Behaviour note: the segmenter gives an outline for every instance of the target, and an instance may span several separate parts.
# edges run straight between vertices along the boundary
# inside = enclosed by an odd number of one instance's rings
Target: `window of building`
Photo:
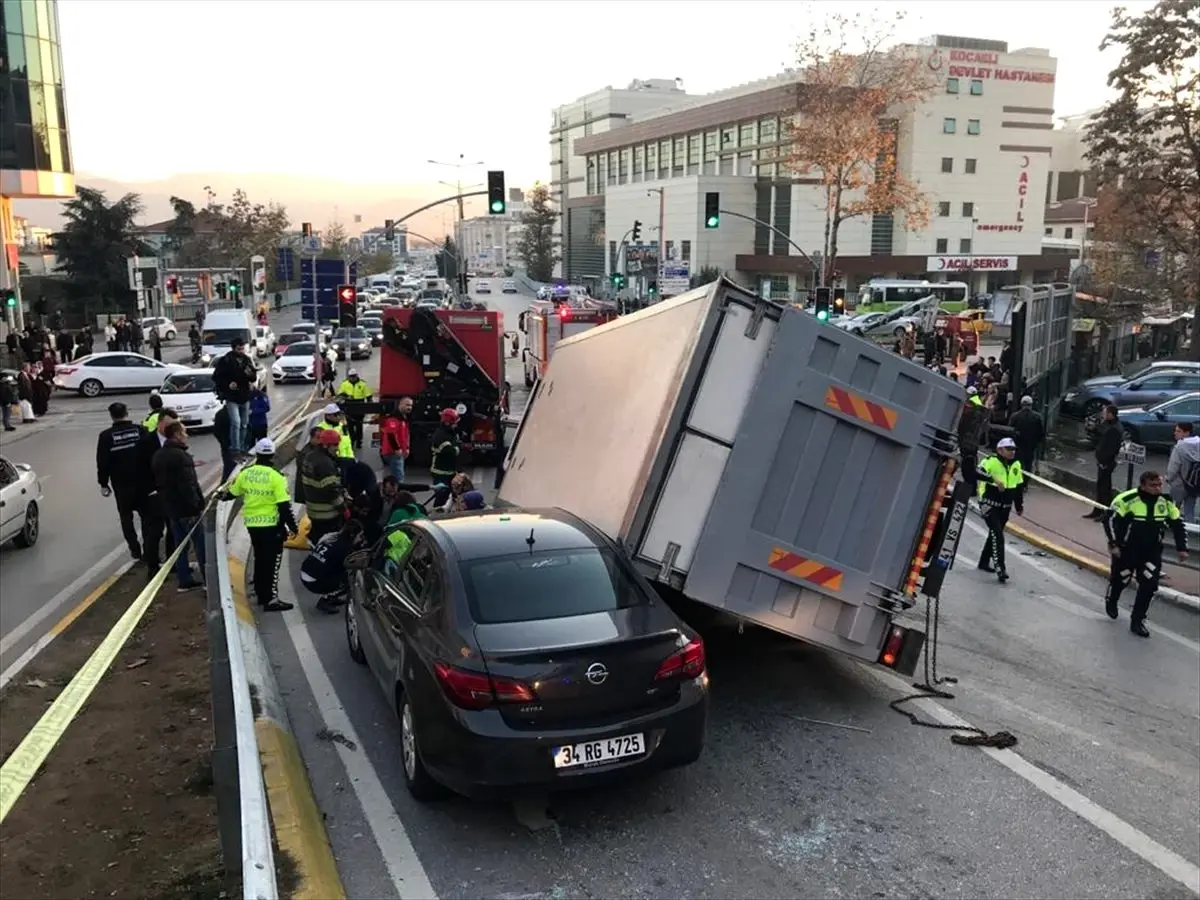
[[[718,175],[733,175],[735,166],[735,157],[731,155],[721,156],[719,163]]]
[[[1049,237],[1053,236],[1053,227],[1046,227],[1044,230],[1044,236]]]
[[[732,126],[722,129],[721,134],[720,150],[725,151],[737,148],[737,128]]]
[[[953,158],[949,157],[943,157],[941,161],[941,169],[942,173],[953,173]]]
[[[688,263],[691,259],[691,240],[683,240],[681,243],[681,260]]]
[[[959,254],[970,254],[972,251],[972,240],[968,238],[959,240]]]
[[[974,216],[974,202],[963,202],[962,207],[962,217],[970,218]]]
[[[719,132],[711,131],[704,134],[704,157],[705,161],[712,160],[716,158],[718,150]]]
[[[948,252],[948,239],[944,238],[936,239],[935,250],[936,254],[944,254]]]
[[[953,77],[947,79],[946,86],[946,93],[951,94],[958,94],[960,90],[959,78]]]
[[[669,176],[671,164],[671,143],[669,140],[659,141],[659,157],[658,178],[666,178]]]
[[[979,135],[981,132],[981,127],[980,120],[976,119],[969,119],[968,122],[967,131],[968,135]]]
[[[777,167],[773,162],[768,164],[760,164],[757,168],[756,173],[759,178],[773,179],[776,175]]]
[[[983,93],[983,81],[976,79],[972,79],[970,82],[970,94],[974,96],[981,96]]]
[[[1066,227],[1064,230],[1064,239],[1073,239],[1073,233],[1074,229],[1071,227]]]
[[[766,118],[759,121],[759,143],[768,143],[773,142],[779,139],[778,122],[777,118]]]
[[[947,217],[950,215],[951,207],[951,203],[948,201],[942,201],[938,203],[938,213],[939,217]]]
[[[671,261],[675,259],[675,242],[669,239],[666,243],[666,260]]]
[[[948,117],[943,119],[943,134],[952,134],[956,133],[956,119]]]
[[[684,138],[674,138],[673,146],[672,175],[677,177],[683,175],[684,171],[686,152],[686,142]]]
[[[701,146],[702,136],[699,134],[688,135],[687,142],[687,174],[692,175],[699,174],[699,169],[701,158]]]
[[[743,176],[755,175],[755,154],[752,152],[740,153],[737,162],[737,174]]]
[[[740,147],[754,146],[757,142],[756,134],[757,128],[756,123],[747,123],[740,126]]]
[[[964,170],[966,174],[976,174],[977,160],[973,158],[967,158],[964,162]]]
[[[647,144],[645,150],[646,156],[645,171],[647,178],[651,178],[655,177],[657,168],[657,156],[658,152],[657,145],[653,144]]]
[[[619,152],[619,157],[618,180],[619,184],[626,184],[628,180],[629,169],[631,157],[631,148],[625,148]]]

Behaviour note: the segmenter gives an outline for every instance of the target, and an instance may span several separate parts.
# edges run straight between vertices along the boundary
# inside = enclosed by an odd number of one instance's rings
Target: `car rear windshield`
[[[211,393],[215,391],[215,385],[211,374],[177,374],[169,377],[160,388],[160,394]]]
[[[590,548],[479,559],[463,563],[462,571],[473,618],[479,624],[522,622],[584,615],[644,605],[649,601],[629,574],[624,571],[611,552]]]

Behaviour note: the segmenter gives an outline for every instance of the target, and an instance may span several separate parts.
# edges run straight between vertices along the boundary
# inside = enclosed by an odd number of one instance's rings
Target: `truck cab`
[[[616,309],[606,305],[575,306],[563,301],[537,301],[521,314],[517,328],[525,334],[525,346],[522,356],[526,387],[531,387],[544,374],[555,347],[560,341],[617,318]]]

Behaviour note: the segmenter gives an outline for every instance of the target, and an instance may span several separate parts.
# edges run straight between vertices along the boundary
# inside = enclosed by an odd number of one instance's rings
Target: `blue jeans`
[[[230,428],[230,453],[245,452],[249,450],[247,441],[249,426],[249,402],[240,402],[226,401],[226,408],[229,416]]]
[[[398,454],[382,457],[390,475],[392,475],[399,482],[403,482],[405,478],[405,461],[404,457]]]
[[[175,569],[179,585],[185,587],[193,586],[197,583],[192,577],[189,566],[188,552],[186,546],[181,551],[177,559]],[[205,539],[203,527],[198,526],[191,539],[191,543],[202,577],[206,565],[205,556]],[[193,518],[179,520],[171,519],[169,523],[170,530],[176,544],[181,543],[197,519]]]
[[[0,407],[0,418],[2,418],[2,424],[4,429],[8,429],[11,428],[11,409],[9,404],[2,404]]]

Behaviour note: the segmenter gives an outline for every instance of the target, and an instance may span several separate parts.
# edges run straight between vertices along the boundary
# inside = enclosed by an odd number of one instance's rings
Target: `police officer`
[[[250,537],[254,555],[254,588],[259,605],[265,612],[292,610],[293,604],[278,599],[278,581],[284,543],[287,537],[297,535],[298,528],[291,506],[287,479],[273,466],[275,446],[271,438],[263,438],[253,446],[254,462],[240,471],[227,491],[228,497],[243,497],[242,517]]]
[[[355,451],[342,417],[342,411],[338,405],[331,403],[324,408],[323,415],[323,420],[316,425],[317,428],[336,431],[340,437],[336,456],[340,459],[355,459]]]
[[[348,400],[364,402],[370,399],[372,395],[372,389],[359,375],[356,369],[350,368],[346,377],[337,388],[337,395]],[[354,450],[361,449],[363,441],[363,416],[359,414],[348,414],[345,416],[347,432]]]
[[[1112,502],[1103,520],[1112,561],[1104,608],[1110,618],[1116,619],[1119,613],[1118,602],[1123,588],[1132,580],[1136,580],[1137,590],[1131,614],[1130,631],[1141,637],[1150,637],[1145,621],[1151,600],[1157,590],[1161,573],[1164,530],[1169,527],[1173,532],[1176,550],[1181,561],[1187,559],[1186,534],[1178,507],[1168,498],[1162,495],[1163,479],[1158,472],[1146,471],[1141,474],[1137,488],[1119,493]]]
[[[129,419],[128,409],[124,403],[114,402],[107,407],[113,424],[98,435],[96,454],[97,479],[102,493],[105,497],[115,495],[122,532],[133,559],[142,559],[142,551],[133,515],[140,509],[142,482],[139,471],[138,442],[144,432]]]
[[[997,445],[997,455],[984,459],[978,466],[978,496],[983,517],[989,531],[978,565],[981,570],[995,573],[1002,584],[1009,579],[1006,569],[1004,530],[1011,510],[1014,506],[1019,516],[1023,514],[1024,477],[1020,462],[1016,460],[1016,443],[1010,438],[1003,438]]]
[[[150,412],[146,418],[141,423],[142,427],[148,432],[154,432],[158,430],[158,425],[164,405],[161,395],[156,392],[150,394],[149,399]]]

